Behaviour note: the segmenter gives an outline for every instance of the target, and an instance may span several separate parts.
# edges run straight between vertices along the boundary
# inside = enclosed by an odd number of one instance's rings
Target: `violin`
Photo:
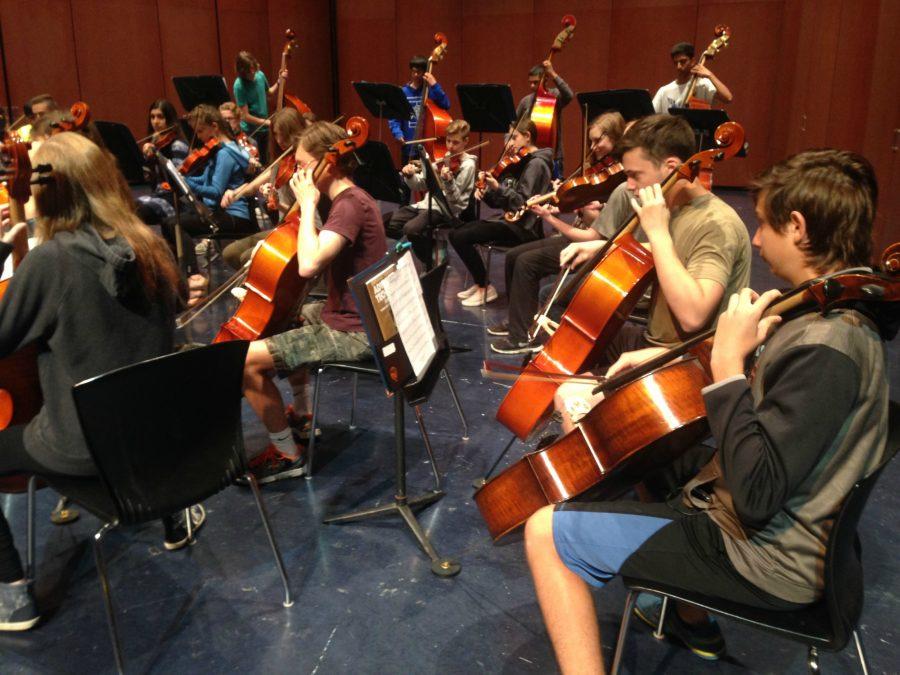
[[[265,239],[252,256],[244,284],[248,291],[233,316],[223,324],[213,342],[236,340],[256,340],[276,333],[296,316],[295,308],[305,297],[313,282],[298,275],[297,242],[300,220],[299,204],[295,204],[282,221]],[[317,181],[329,164],[336,164],[339,158],[362,147],[368,139],[369,124],[364,118],[355,116],[349,119],[345,126],[348,136],[336,142],[319,161],[313,171],[313,180]]]
[[[723,49],[727,46],[731,36],[731,29],[726,25],[717,25],[715,28],[715,38],[702,54],[697,65],[704,65],[707,58],[712,59]],[[698,75],[691,75],[690,85],[680,106],[692,109],[711,109],[711,103],[693,96],[698,79]]]
[[[518,211],[504,213],[504,219],[508,222],[516,222],[533,206],[551,202],[562,212],[571,212],[588,204],[593,201],[606,202],[614,189],[626,180],[623,164],[608,156],[586,170],[580,176],[568,179],[562,183],[553,192],[530,197]]]
[[[251,158],[258,159],[259,155],[258,147],[252,143],[249,136],[245,132],[241,131],[235,135],[235,142],[241,147],[248,152]]]
[[[295,109],[302,114],[312,112],[311,108],[299,98],[293,95],[284,92],[285,84],[284,79],[279,78],[278,89],[276,101],[276,112],[279,111],[286,105]],[[286,60],[291,57],[291,53],[297,46],[295,32],[289,28],[285,32],[285,43],[282,50],[281,62],[279,74],[286,69]]]
[[[537,87],[534,100],[529,114],[537,129],[537,137],[534,143],[541,147],[555,147],[557,139],[557,123],[558,119],[557,96],[549,92],[546,86],[546,73],[543,73]],[[551,47],[547,60],[551,60],[555,53],[561,51],[564,46],[573,36],[576,25],[575,17],[571,15],[565,15],[562,20],[563,29],[557,35]]]
[[[521,162],[537,149],[525,146],[516,150],[509,148],[497,164],[488,171],[483,173],[488,173],[495,179],[499,181],[502,175],[510,171],[523,168]],[[482,174],[476,180],[476,188],[482,190],[486,189],[486,182]]]
[[[71,119],[64,119],[52,124],[53,133],[72,132],[82,131],[91,121],[91,116],[89,106],[85,103],[80,101],[72,104],[70,108],[70,113]]]
[[[610,498],[642,479],[648,471],[665,466],[705,436],[709,430],[701,390],[712,381],[698,357],[671,362],[709,341],[715,333],[714,327],[633,368],[602,382],[592,393],[606,396],[579,421],[575,429],[538,450],[527,455],[483,485],[473,497],[494,541],[516,528],[543,506],[560,503],[588,493],[595,497]],[[830,312],[845,306],[870,308],[895,307],[900,303],[900,278],[857,268],[813,279],[782,295],[765,311],[765,316],[806,311]]]
[[[497,418],[521,439],[527,438],[537,426],[548,418],[556,388],[568,377],[584,369],[585,364],[598,358],[629,315],[655,277],[655,272],[652,254],[631,236],[640,221],[635,213],[606,243],[589,262],[583,263],[567,287],[577,289],[559,323],[548,340],[524,370],[526,375],[551,376],[539,382],[523,377],[511,387],[498,409]],[[695,154],[671,173],[662,184],[664,194],[681,178],[693,181],[701,168],[735,155],[744,145],[744,129],[736,122],[726,122],[718,127],[714,135],[718,147]],[[561,292],[569,274],[567,269],[560,277],[551,299],[544,307],[528,338],[535,339],[538,329],[547,327],[545,317],[550,305]]]
[[[270,189],[267,199],[267,209],[272,212],[277,212],[278,208],[278,196],[276,191],[287,185],[297,169],[297,164],[294,152],[289,154],[278,162],[277,171],[274,172],[274,177],[270,184]]]
[[[203,168],[208,160],[222,147],[218,137],[213,137],[202,146],[188,155],[179,168],[179,172],[183,175],[189,175],[194,172]]]
[[[440,159],[447,154],[446,141],[446,129],[453,120],[449,114],[430,100],[429,93],[430,87],[426,81],[423,86],[422,97],[417,116],[417,126],[415,138],[421,139],[427,137],[435,139],[425,143],[428,154],[435,159]],[[426,73],[432,73],[433,65],[442,60],[447,50],[448,40],[442,32],[434,33],[435,46],[428,58]]]

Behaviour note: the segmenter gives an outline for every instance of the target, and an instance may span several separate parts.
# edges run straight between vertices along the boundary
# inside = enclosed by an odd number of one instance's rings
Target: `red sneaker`
[[[298,457],[290,457],[280,452],[271,442],[264,452],[251,459],[249,463],[250,470],[256,478],[259,484],[265,484],[285,479],[303,476],[307,474],[306,458],[301,446],[297,445]]]
[[[309,413],[298,414],[291,403],[285,407],[285,413],[289,425],[294,432],[296,437],[301,440],[308,440],[310,437],[310,432],[312,421],[312,415]],[[322,432],[320,428],[316,428],[315,432],[316,438],[320,437]]]

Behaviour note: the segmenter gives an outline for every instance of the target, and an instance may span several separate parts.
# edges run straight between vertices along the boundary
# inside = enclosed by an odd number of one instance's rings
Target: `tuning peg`
[[[874,284],[867,284],[860,287],[863,294],[873,299],[879,299],[883,298],[885,294],[885,290],[882,286]]]

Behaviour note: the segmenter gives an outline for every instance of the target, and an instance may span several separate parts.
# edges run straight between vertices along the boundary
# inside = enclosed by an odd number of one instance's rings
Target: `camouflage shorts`
[[[300,368],[336,361],[357,361],[371,358],[372,352],[365,332],[340,331],[333,329],[321,321],[321,313],[324,302],[305,304],[300,312],[305,324],[300,327],[284,332],[265,339],[265,344],[274,361],[277,372],[281,375],[286,375]]]

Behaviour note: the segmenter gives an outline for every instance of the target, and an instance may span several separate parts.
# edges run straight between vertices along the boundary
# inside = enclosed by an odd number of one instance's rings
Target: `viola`
[[[496,540],[525,522],[538,509],[589,493],[598,497],[612,497],[643,478],[648,471],[665,466],[707,434],[707,419],[701,389],[710,383],[709,373],[697,357],[671,362],[675,359],[708,343],[716,331],[712,328],[599,385],[594,391],[606,396],[579,421],[574,430],[526,456],[482,486],[473,496],[492,537]],[[808,281],[772,302],[764,316],[810,311],[827,313],[847,305],[872,310],[900,305],[900,278],[863,269],[844,271]]]
[[[731,36],[731,29],[726,25],[717,25],[715,28],[715,38],[701,55],[697,65],[704,65],[707,58],[712,59],[723,49],[727,46]],[[692,75],[689,86],[680,107],[685,107],[693,109],[711,109],[711,103],[693,96],[698,79],[698,75]]]
[[[296,316],[295,308],[304,298],[313,280],[303,278],[298,274],[297,251],[297,241],[300,219],[299,205],[295,203],[282,222],[265,239],[252,256],[244,284],[247,292],[233,316],[223,324],[213,342],[233,340],[256,340],[276,333]],[[328,164],[335,164],[341,156],[356,150],[364,145],[368,137],[368,122],[362,117],[351,117],[346,124],[347,137],[335,143],[317,164],[313,172],[313,179],[317,181]]]
[[[179,168],[179,172],[183,175],[189,175],[203,168],[208,160],[220,149],[221,145],[218,137],[213,137],[202,146],[188,155]]]
[[[655,277],[652,253],[634,239],[631,234],[640,222],[634,214],[592,259],[582,264],[568,288],[574,288],[580,283],[557,327],[548,340],[524,370],[524,374],[549,376],[544,379],[521,378],[511,388],[498,409],[497,418],[521,439],[527,438],[537,426],[548,418],[556,388],[567,378],[584,369],[585,364],[597,359],[620,328]],[[714,137],[719,147],[697,153],[671,173],[662,184],[665,193],[681,178],[693,180],[701,168],[735,155],[744,145],[744,129],[735,122],[726,122],[716,130]],[[567,270],[560,278],[553,296],[540,313],[545,316],[550,304],[559,293],[568,276]],[[532,338],[536,336],[536,329],[532,328]]]
[[[53,123],[53,133],[58,134],[67,131],[82,131],[91,121],[91,110],[84,101],[76,101],[69,109],[69,114],[72,119],[65,119]]]
[[[551,202],[562,212],[572,212],[594,201],[606,202],[614,189],[625,180],[624,166],[608,156],[588,169],[580,176],[568,179],[552,192],[529,198],[519,210],[505,213],[504,217],[507,222],[517,222],[532,206]]]
[[[291,94],[284,92],[285,83],[283,79],[279,79],[276,101],[276,111],[280,111],[285,105],[293,108],[302,114],[312,112],[311,108],[299,98]],[[286,61],[291,57],[291,53],[297,46],[295,32],[289,28],[285,32],[285,42],[282,51],[281,62],[279,74],[286,69]]]
[[[537,131],[537,137],[534,143],[541,147],[552,147],[556,146],[558,117],[557,102],[557,96],[551,93],[546,86],[546,73],[543,73],[539,82],[530,112],[530,117],[535,124]],[[566,42],[572,38],[576,25],[575,17],[571,15],[565,15],[562,20],[563,29],[557,35],[551,47],[547,60],[551,60],[554,54],[562,50]]]
[[[435,139],[424,144],[428,153],[433,159],[439,159],[447,155],[446,140],[446,129],[452,121],[451,116],[429,99],[430,87],[426,81],[423,86],[421,103],[417,115],[417,126],[415,138],[419,139],[428,138]],[[426,73],[431,74],[434,64],[442,60],[447,50],[448,40],[442,32],[434,33],[435,46],[428,58],[427,63]]]

